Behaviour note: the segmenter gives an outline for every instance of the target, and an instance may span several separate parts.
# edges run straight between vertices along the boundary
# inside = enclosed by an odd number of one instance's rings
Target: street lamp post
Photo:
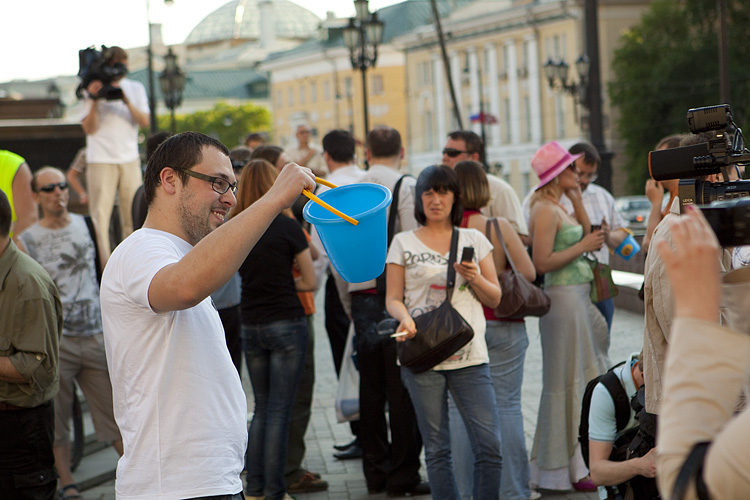
[[[165,70],[159,75],[159,81],[166,107],[170,109],[171,117],[171,131],[173,135],[176,131],[175,109],[181,105],[183,95],[183,91],[186,83],[186,76],[177,63],[177,57],[173,52],[170,46],[168,53],[165,57]]]
[[[550,89],[562,91],[570,94],[575,97],[580,104],[587,106],[586,97],[585,99],[590,65],[587,55],[580,55],[575,64],[577,73],[579,78],[577,82],[568,81],[569,64],[563,59],[555,61],[550,58],[544,65],[544,72],[547,79]]]
[[[368,7],[368,0],[354,0],[356,11],[356,16],[349,19],[349,24],[343,29],[343,36],[345,45],[349,51],[352,68],[361,70],[362,80],[364,135],[368,134],[369,128],[368,117],[366,73],[367,69],[375,66],[378,54],[377,49],[382,40],[384,23],[377,19],[377,13],[370,13]]]
[[[149,90],[148,91],[150,122],[150,132],[153,133],[157,130],[156,103],[156,96],[154,79],[153,60],[153,26],[151,22],[150,7],[150,0],[146,0],[146,6],[149,35],[147,51],[147,74]],[[172,4],[174,0],[164,0],[164,4]]]

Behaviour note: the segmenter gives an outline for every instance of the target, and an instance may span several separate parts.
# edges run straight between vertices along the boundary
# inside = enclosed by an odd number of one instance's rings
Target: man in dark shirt
[[[46,271],[30,257],[20,252],[9,236],[12,214],[7,197],[0,190],[0,488],[3,498],[54,499],[57,476],[54,469],[53,443],[54,433],[54,414],[52,400],[59,388],[58,373],[58,349],[62,328],[62,308],[57,289]]]

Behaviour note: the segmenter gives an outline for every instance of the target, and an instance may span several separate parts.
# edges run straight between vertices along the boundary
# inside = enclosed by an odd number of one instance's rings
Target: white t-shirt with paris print
[[[441,254],[426,245],[411,231],[399,233],[395,236],[388,253],[386,263],[397,264],[405,268],[404,303],[411,316],[415,318],[440,306],[445,299],[449,253]],[[485,340],[486,322],[481,304],[469,286],[461,287],[467,281],[457,272],[451,304],[471,326],[474,331],[474,339],[448,359],[433,368],[435,370],[452,370],[487,363],[489,359]],[[475,249],[474,262],[478,263],[492,252],[493,246],[482,233],[474,229],[458,228],[459,233],[457,255],[461,255],[463,247],[471,247]]]

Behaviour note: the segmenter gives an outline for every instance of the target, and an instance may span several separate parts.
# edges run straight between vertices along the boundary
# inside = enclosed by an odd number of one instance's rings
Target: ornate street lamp
[[[378,54],[378,45],[382,42],[384,23],[377,19],[377,13],[370,13],[368,7],[368,0],[354,0],[356,16],[349,19],[349,23],[343,30],[344,43],[349,51],[352,68],[361,70],[362,79],[364,135],[368,134],[369,128],[368,118],[366,70],[375,66]]]
[[[177,57],[173,52],[170,46],[168,53],[165,57],[165,70],[159,75],[159,81],[166,107],[170,109],[171,117],[171,132],[174,134],[176,130],[175,113],[174,109],[181,105],[183,96],[183,92],[186,82],[186,76],[177,63]]]
[[[578,78],[578,82],[568,81],[569,64],[563,59],[556,61],[550,58],[544,65],[544,70],[550,89],[568,93],[577,98],[577,101],[584,106],[588,106],[586,99],[588,80],[590,65],[587,55],[580,55],[575,63]]]
[[[147,75],[149,88],[148,92],[150,119],[150,132],[153,133],[157,131],[156,104],[156,96],[154,80],[153,61],[153,26],[151,22],[150,9],[150,0],[146,0],[146,6],[149,36],[147,51]],[[163,0],[165,4],[172,4],[174,0]]]

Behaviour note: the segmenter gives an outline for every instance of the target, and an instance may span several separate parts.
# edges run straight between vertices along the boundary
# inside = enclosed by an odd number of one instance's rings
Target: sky
[[[145,46],[148,42],[148,23],[147,6],[150,2],[151,23],[161,23],[164,43],[168,45],[181,43],[198,23],[209,14],[230,0],[174,0],[170,6],[162,0],[0,0],[3,23],[0,32],[0,82],[15,80],[35,80],[62,75],[75,75],[78,70],[78,51],[92,45],[116,45],[126,48]],[[341,17],[354,16],[354,0],[298,0],[294,2],[306,7],[322,19],[329,10]],[[401,0],[370,0],[371,11],[396,3]]]

